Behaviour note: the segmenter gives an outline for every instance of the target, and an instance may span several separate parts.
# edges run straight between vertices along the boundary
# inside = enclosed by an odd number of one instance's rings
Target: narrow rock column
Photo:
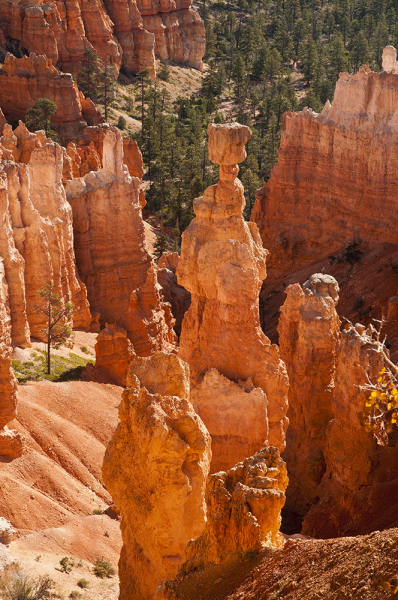
[[[203,419],[214,441],[212,470],[231,468],[237,462],[259,450],[266,442],[283,450],[285,446],[288,378],[284,364],[279,356],[279,351],[262,332],[259,320],[259,295],[262,283],[266,276],[266,257],[268,253],[263,247],[256,224],[244,221],[242,214],[245,203],[243,185],[237,177],[239,169],[236,163],[243,161],[246,156],[244,145],[251,137],[250,129],[237,123],[208,126],[210,160],[220,165],[220,182],[206,189],[203,197],[194,201],[195,218],[182,235],[181,257],[176,272],[179,284],[191,293],[192,303],[183,320],[180,343],[180,357],[190,365],[192,387],[191,394],[195,409]],[[223,391],[223,399],[219,402],[218,389]],[[227,420],[222,418],[226,410],[228,414]],[[218,448],[224,451],[220,457]]]
[[[165,580],[174,578],[182,564],[184,552],[187,542],[201,534],[205,524],[205,505],[204,496],[211,455],[209,434],[189,401],[189,367],[175,355],[160,352],[148,358],[134,358],[131,364],[127,384],[119,411],[120,423],[106,451],[103,468],[104,481],[122,515],[123,546],[119,563],[120,600],[152,600],[158,586]]]
[[[289,479],[286,506],[289,510],[303,517],[315,502],[317,494],[317,488],[325,471],[325,461],[324,454],[329,423],[333,417],[332,404],[336,358],[336,349],[340,335],[340,323],[335,307],[337,303],[339,287],[336,280],[331,275],[315,274],[302,287],[297,283],[289,286],[286,291],[287,298],[281,309],[278,331],[281,356],[286,364],[289,377],[289,426],[287,432],[287,446],[284,455],[288,467]]]
[[[0,456],[6,456],[14,458],[20,455],[22,451],[23,439],[16,431],[11,431],[5,426],[16,416],[17,394],[17,383],[11,368],[11,321],[8,297],[8,288],[6,280],[3,260],[0,257]]]

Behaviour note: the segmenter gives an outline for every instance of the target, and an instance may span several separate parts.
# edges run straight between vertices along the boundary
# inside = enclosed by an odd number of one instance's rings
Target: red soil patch
[[[0,514],[9,520],[16,529],[28,531],[41,530],[62,525],[78,516],[88,516],[98,507],[104,508],[111,503],[111,498],[103,485],[101,473],[103,457],[106,446],[117,424],[117,415],[122,389],[118,386],[79,381],[60,383],[43,381],[29,383],[18,388],[18,420],[11,423],[10,427],[17,429],[26,436],[26,449],[20,459],[0,459]]]

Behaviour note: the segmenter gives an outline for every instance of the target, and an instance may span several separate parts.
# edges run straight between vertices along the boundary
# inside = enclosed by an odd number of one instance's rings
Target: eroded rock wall
[[[24,120],[26,113],[34,104],[38,98],[45,97],[55,102],[57,106],[57,112],[52,118],[52,123],[62,139],[74,139],[80,136],[88,120],[90,125],[96,125],[104,120],[96,108],[92,107],[93,113],[88,118],[83,109],[81,100],[86,101],[79,92],[70,74],[61,73],[57,70],[48,57],[32,53],[29,57],[25,56],[18,59],[9,53],[0,69],[0,106],[6,118],[9,122],[15,123],[20,119]]]
[[[30,334],[41,339],[43,335],[41,329],[45,327],[44,316],[34,309],[34,305],[40,304],[39,290],[49,283],[53,283],[55,291],[66,302],[73,302],[75,306],[73,321],[74,327],[90,327],[92,320],[85,287],[77,274],[73,246],[72,210],[66,199],[65,191],[62,183],[64,150],[59,146],[46,138],[42,131],[37,134],[30,133],[21,122],[13,132],[10,125],[5,125],[0,142],[2,157],[0,164],[1,180],[1,207],[3,223],[0,234],[0,254],[3,258],[9,294],[12,342],[21,347],[30,345]]]
[[[266,433],[269,428],[268,442],[283,451],[285,444],[288,381],[285,366],[279,355],[279,349],[262,333],[259,321],[258,299],[262,282],[266,276],[266,260],[267,252],[264,248],[256,224],[244,222],[242,214],[245,201],[243,187],[237,176],[238,172],[237,162],[241,162],[246,156],[244,146],[251,134],[248,128],[235,123],[230,125],[209,125],[209,154],[212,161],[220,163],[220,181],[206,190],[203,197],[194,201],[195,218],[182,235],[181,257],[177,269],[178,283],[191,293],[191,305],[183,320],[179,354],[190,366],[195,409],[201,416],[201,390],[206,384],[203,379],[212,368],[218,370],[220,386],[226,390],[223,378],[229,379],[235,385],[229,386],[234,392],[229,401],[236,406],[236,412],[229,414],[229,430],[220,429],[221,419],[217,417],[217,390],[214,391],[213,411],[207,409],[208,393],[203,394],[204,409],[209,418],[203,417],[210,434],[224,446],[223,465],[229,448],[231,453],[228,468],[234,465],[237,457],[234,448],[237,432],[243,432],[243,422],[251,422],[253,427],[248,438],[239,440],[243,447],[253,449],[252,442],[263,437],[257,451],[267,442]],[[258,392],[253,393],[252,388],[262,391],[260,402]],[[219,459],[214,451],[214,461]],[[249,434],[249,426],[244,435]]]
[[[210,437],[202,421],[195,413],[189,401],[189,367],[174,354],[158,353],[148,358],[135,358],[131,364],[127,385],[119,411],[119,425],[107,449],[104,461],[103,475],[106,485],[123,516],[121,524],[123,539],[123,546],[119,564],[120,588],[120,600],[135,598],[145,600],[152,599],[159,584],[168,579],[174,578],[182,564],[185,547],[190,539],[198,537],[204,528],[205,518],[204,494],[210,461]]]
[[[339,287],[336,280],[329,275],[315,274],[301,287],[298,283],[289,286],[286,291],[287,297],[281,309],[281,314],[278,327],[280,352],[286,366],[289,378],[289,407],[288,411],[289,425],[286,438],[286,449],[283,455],[288,467],[289,484],[286,496],[286,508],[295,513],[304,516],[317,500],[318,488],[326,468],[325,453],[331,421],[334,417],[332,405],[335,371],[340,339],[340,321],[336,311]]]
[[[20,0],[14,3],[2,3],[0,10],[1,34],[7,46],[17,57],[27,53],[45,54],[60,70],[77,74],[85,48],[93,48],[101,60],[114,65],[118,71],[123,63],[125,69],[136,72],[147,68],[155,75],[155,57],[167,59],[203,70],[202,58],[205,51],[205,32],[203,23],[198,14],[191,6],[191,0],[137,2],[133,0],[105,0],[105,2],[81,0],[62,1],[54,3],[36,2],[32,0]]]
[[[123,141],[119,129],[107,125],[85,129],[85,141],[94,145],[102,164],[100,170],[90,172],[83,177],[72,179],[66,182],[66,192],[73,211],[75,253],[78,270],[86,286],[91,309],[99,316],[100,324],[117,323],[126,330],[135,352],[141,356],[148,356],[152,353],[161,350],[170,351],[174,349],[176,338],[172,328],[174,323],[169,304],[164,303],[154,266],[145,241],[145,231],[141,211],[145,201],[140,190],[141,179],[130,176],[128,169],[123,163],[124,151]]]
[[[396,433],[389,438],[379,439],[373,433],[366,430],[360,421],[360,413],[364,411],[365,401],[369,395],[360,388],[370,380],[375,382],[384,364],[384,359],[372,335],[361,324],[342,330],[332,400],[333,421],[328,429],[327,442],[324,450],[326,470],[318,489],[319,502],[313,507],[304,519],[302,533],[315,537],[325,538],[368,533],[396,525],[398,482],[397,474],[398,458],[398,449],[396,445]]]
[[[363,67],[354,76],[343,72],[337,82],[332,105],[328,101],[319,115],[308,109],[283,115],[283,130],[277,163],[273,169],[269,180],[258,193],[251,219],[258,225],[264,245],[270,250],[269,268],[271,276],[294,271],[320,258],[338,253],[355,240],[371,248],[382,242],[396,244],[394,233],[398,223],[397,200],[398,173],[395,168],[398,150],[396,139],[398,128],[398,73],[383,70],[379,73],[371,72],[368,67]]]
[[[160,586],[156,595],[156,600],[173,599],[183,597],[184,579],[194,573],[200,579],[207,569],[226,561],[230,561],[238,557],[253,554],[267,546],[280,547],[284,545],[284,538],[279,532],[281,520],[281,510],[284,504],[286,487],[288,482],[285,462],[280,458],[279,451],[274,447],[267,447],[225,472],[220,472],[209,476],[206,488],[207,520],[202,535],[188,544],[185,554],[185,561],[175,580],[165,582]]]
[[[15,432],[9,430],[6,426],[16,416],[16,410],[17,398],[16,393],[17,383],[11,368],[11,319],[9,303],[8,288],[4,263],[3,259],[0,257],[0,456],[7,456],[13,458],[20,455],[22,448],[22,439],[20,435]],[[1,188],[0,190],[0,200],[1,198]]]

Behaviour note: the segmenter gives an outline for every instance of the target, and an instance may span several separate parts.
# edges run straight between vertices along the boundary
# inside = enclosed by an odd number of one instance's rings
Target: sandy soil
[[[119,522],[105,515],[77,518],[61,527],[45,530],[21,537],[10,544],[11,553],[21,569],[32,577],[48,574],[55,583],[55,588],[62,597],[68,596],[72,591],[80,591],[87,600],[116,600],[119,591],[117,574],[111,578],[100,579],[93,573],[93,567],[98,557],[103,557],[112,565],[116,572],[121,548],[121,538]],[[64,556],[68,556],[72,571],[68,573],[63,572],[60,566],[60,561]],[[83,590],[77,586],[77,582],[84,578],[88,583],[88,588]]]
[[[93,515],[94,510],[106,509],[112,501],[103,484],[101,472],[105,448],[115,428],[122,389],[118,386],[76,381],[59,383],[40,381],[18,386],[18,419],[9,425],[24,434],[26,441],[25,453],[19,458],[12,460],[0,457],[0,514],[9,520],[16,529],[18,538],[10,544],[11,555],[22,570],[33,576],[48,575],[55,581],[58,597],[65,598],[74,590],[78,592],[77,581],[83,578],[89,582],[89,590],[79,590],[88,600],[115,600],[118,596],[118,577],[101,580],[93,574],[93,565],[97,558],[103,556],[116,570],[121,547],[120,522],[105,515]],[[59,561],[65,556],[74,557],[71,574],[61,573]],[[78,331],[77,343],[92,349],[93,335]],[[0,562],[4,563],[7,557],[2,555]]]
[[[29,383],[18,387],[18,420],[11,422],[10,427],[19,430],[26,437],[26,446],[23,456],[13,460],[0,457],[0,514],[9,520],[13,526],[23,533],[61,526],[75,518],[92,514],[94,509],[105,508],[111,503],[111,499],[102,482],[101,470],[105,448],[116,426],[121,393],[119,386],[77,381],[58,383],[43,381]]]

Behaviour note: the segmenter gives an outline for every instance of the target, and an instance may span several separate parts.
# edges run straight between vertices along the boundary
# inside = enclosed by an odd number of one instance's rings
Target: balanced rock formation
[[[368,378],[375,382],[384,364],[384,359],[372,334],[361,325],[356,325],[342,331],[332,401],[333,420],[327,432],[327,443],[324,451],[326,468],[323,478],[317,490],[319,501],[310,511],[304,519],[302,531],[305,535],[324,538],[363,534],[386,528],[397,522],[398,479],[397,475],[398,457],[398,449],[396,445],[396,434],[390,439],[378,439],[373,433],[366,430],[361,423],[359,416],[364,409],[368,395],[359,387],[368,383]]]
[[[85,48],[93,48],[100,60],[114,66],[118,72],[122,64],[126,70],[137,72],[147,68],[155,75],[155,57],[172,60],[199,69],[203,68],[202,58],[205,51],[205,32],[203,23],[198,14],[191,6],[191,0],[175,0],[164,2],[127,0],[123,3],[112,0],[85,2],[76,1],[48,4],[31,0],[19,0],[14,3],[3,2],[0,6],[0,21],[7,48],[20,58],[25,53],[45,54],[60,70],[72,73],[78,72]]]
[[[286,508],[303,517],[317,500],[317,489],[326,469],[324,453],[328,438],[329,424],[334,415],[332,408],[332,396],[340,333],[340,322],[335,309],[338,299],[339,288],[336,280],[329,275],[315,274],[301,287],[298,283],[289,286],[286,291],[287,298],[281,309],[278,331],[281,357],[285,362],[289,377],[289,426],[287,432],[287,445],[284,455],[288,467],[289,483],[287,492]]]
[[[120,589],[120,600],[135,598],[143,600],[152,599],[159,584],[168,579],[174,578],[182,564],[185,547],[189,540],[199,536],[205,525],[205,510],[204,495],[210,460],[210,437],[200,418],[196,415],[189,401],[189,367],[174,354],[158,353],[148,358],[135,358],[131,364],[127,385],[119,411],[119,425],[107,449],[104,461],[103,476],[108,489],[122,514],[121,526],[123,539],[123,546],[119,563]]]
[[[354,240],[371,249],[381,243],[396,243],[394,232],[398,223],[396,207],[398,174],[395,168],[398,150],[395,141],[398,129],[398,74],[388,60],[383,60],[383,70],[379,73],[371,72],[368,67],[363,67],[355,74],[342,73],[337,83],[332,105],[328,100],[320,115],[307,108],[300,112],[286,112],[283,119],[283,130],[277,163],[273,169],[269,180],[258,193],[251,218],[258,225],[264,245],[270,250],[269,274],[293,272],[307,264],[345,248]]]
[[[13,132],[10,125],[5,125],[0,142],[0,200],[0,211],[3,225],[0,232],[0,256],[3,260],[8,290],[11,321],[11,338],[13,343],[22,347],[30,346],[30,335],[42,338],[41,330],[45,325],[45,317],[34,309],[34,305],[40,304],[39,290],[51,281],[56,291],[65,302],[73,302],[75,306],[73,321],[74,327],[90,327],[92,320],[85,287],[77,275],[73,243],[72,210],[66,199],[65,191],[62,183],[64,151],[61,147],[45,137],[44,132],[30,133],[22,122]]]
[[[285,464],[275,447],[268,447],[261,450],[226,472],[215,473],[209,477],[206,489],[207,517],[205,529],[201,536],[188,544],[185,555],[186,559],[175,581],[168,581],[160,586],[156,595],[156,600],[163,600],[183,597],[177,591],[185,576],[193,572],[200,572],[211,565],[216,565],[235,556],[258,551],[266,546],[281,547],[284,543],[284,538],[279,532],[281,520],[281,512],[285,499],[285,492],[288,481]]]
[[[237,457],[234,447],[237,439],[244,452],[250,447],[252,452],[267,444],[267,431],[269,426],[268,442],[282,451],[285,445],[288,379],[284,364],[280,358],[277,346],[271,344],[260,328],[258,300],[262,282],[266,276],[266,251],[263,247],[256,224],[244,222],[242,214],[245,202],[243,186],[237,178],[238,170],[236,163],[245,159],[244,145],[251,136],[250,128],[235,123],[227,125],[209,125],[209,154],[212,161],[220,163],[220,181],[206,190],[203,197],[194,201],[195,218],[182,235],[181,257],[177,269],[177,282],[191,293],[191,305],[183,320],[179,355],[190,365],[194,408],[202,416],[202,404],[208,418],[202,417],[212,437],[218,440],[223,448],[222,463],[230,468],[235,464]],[[228,403],[235,406],[228,414],[228,428],[221,416]],[[223,397],[220,408],[218,404],[218,391],[214,386],[216,379]],[[210,389],[214,399],[212,411],[207,409]],[[206,378],[206,373],[215,368],[219,373]],[[258,448],[253,448],[253,441],[259,441]],[[226,385],[225,378],[234,384]],[[214,461],[219,459],[214,451]],[[244,440],[241,434],[250,436]],[[230,450],[230,461],[226,458]],[[247,453],[238,457],[243,459]]]
[[[16,123],[20,119],[24,120],[26,113],[34,104],[38,98],[46,97],[55,102],[57,106],[57,112],[52,118],[52,124],[62,139],[73,139],[78,137],[87,125],[97,125],[104,120],[96,108],[80,94],[74,81],[70,74],[60,73],[53,65],[50,59],[43,55],[38,56],[33,53],[29,57],[25,56],[18,59],[9,53],[0,69],[0,106],[7,120],[12,123]],[[92,111],[86,111],[90,107]],[[86,112],[83,108],[82,101]]]

